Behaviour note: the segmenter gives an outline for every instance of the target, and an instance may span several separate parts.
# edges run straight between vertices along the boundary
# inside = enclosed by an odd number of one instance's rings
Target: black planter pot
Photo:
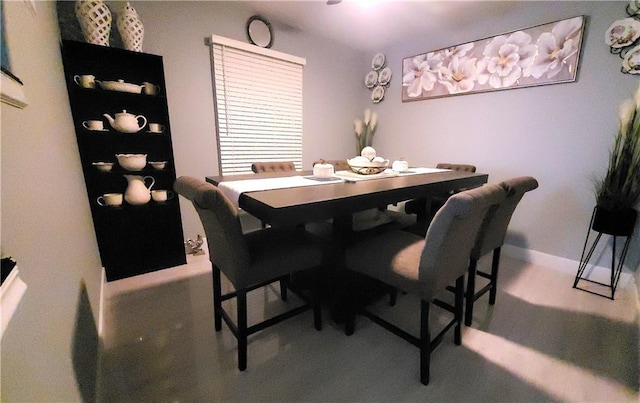
[[[592,228],[595,231],[616,236],[630,236],[634,229],[637,217],[637,212],[633,209],[618,211],[609,211],[596,205],[593,221]]]

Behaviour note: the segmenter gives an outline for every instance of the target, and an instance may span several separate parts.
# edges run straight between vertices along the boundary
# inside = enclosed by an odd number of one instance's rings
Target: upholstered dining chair
[[[238,340],[238,367],[242,372],[247,367],[247,340],[248,336],[276,323],[313,308],[315,329],[321,331],[322,323],[320,303],[315,278],[311,281],[314,291],[311,297],[299,293],[305,304],[259,323],[249,326],[247,322],[247,293],[281,279],[299,270],[316,269],[322,266],[324,255],[324,246],[317,238],[299,228],[269,228],[244,234],[243,235],[237,209],[215,186],[192,177],[182,176],[175,181],[174,190],[180,195],[191,201],[200,218],[206,234],[213,276],[214,323],[216,331],[220,331],[223,319]],[[237,305],[237,320],[235,324],[221,303],[235,297]],[[221,285],[221,271],[234,287],[235,291],[223,295]]]
[[[314,166],[317,164],[322,162],[327,163],[333,165],[334,169],[334,171],[349,170],[351,169],[347,161],[348,160],[316,160],[318,161],[314,161],[312,166]]]
[[[355,313],[360,313],[420,349],[420,379],[423,384],[429,384],[430,354],[440,342],[447,331],[455,326],[454,342],[461,345],[461,325],[463,321],[464,278],[468,266],[468,258],[483,220],[490,208],[503,200],[507,194],[500,185],[485,185],[453,195],[436,214],[425,237],[399,230],[387,232],[348,248],[346,252],[346,269],[371,277],[398,289],[419,296],[421,300],[420,317],[420,336],[416,337],[370,312],[364,307],[358,307],[347,297],[347,317],[345,332],[349,336],[355,331]],[[432,303],[454,314],[453,319],[432,339],[429,324],[429,311]],[[455,283],[455,304],[451,305],[435,298],[436,292],[450,288],[451,283]],[[354,295],[353,282],[348,280],[347,295]]]
[[[448,194],[436,196],[432,196],[429,200],[425,198],[414,199],[410,200],[405,203],[405,212],[408,214],[417,214],[417,221],[423,221],[428,219],[429,215],[433,216],[437,210],[443,206],[446,200],[451,194],[456,193],[466,189],[459,189]],[[476,172],[476,166],[467,164],[438,163],[435,168],[444,169],[448,169],[457,171]]]
[[[282,172],[295,171],[296,169],[294,163],[291,161],[267,161],[263,162],[253,162],[251,168],[254,173],[273,172]]]
[[[474,302],[489,291],[489,304],[494,306],[496,299],[499,265],[501,250],[511,218],[517,206],[526,192],[536,189],[538,185],[537,180],[529,176],[508,179],[499,185],[507,192],[507,197],[497,206],[489,212],[481,226],[475,245],[471,251],[466,291],[465,326],[471,326],[472,322]],[[491,270],[490,274],[477,270],[478,259],[493,251]],[[475,289],[476,275],[489,279],[489,283],[476,292]]]

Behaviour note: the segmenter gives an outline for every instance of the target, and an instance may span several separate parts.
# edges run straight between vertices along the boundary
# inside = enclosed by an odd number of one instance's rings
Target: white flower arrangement
[[[372,112],[368,107],[364,112],[364,119],[356,118],[354,121],[354,129],[357,142],[356,151],[358,156],[364,147],[373,145],[373,138],[376,131],[377,130],[378,116],[376,112]]]

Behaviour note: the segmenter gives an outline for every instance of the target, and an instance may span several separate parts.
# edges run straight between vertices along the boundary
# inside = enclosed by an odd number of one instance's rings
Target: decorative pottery
[[[120,132],[125,133],[135,133],[141,130],[147,123],[147,119],[142,115],[134,115],[123,110],[121,113],[116,113],[114,118],[107,114],[103,114],[107,119],[112,128]],[[140,125],[139,123],[141,119],[143,123]]]
[[[107,5],[101,0],[77,0],[75,8],[75,13],[85,38],[86,42],[93,44],[104,46],[109,46],[109,41],[112,19],[111,13]]]
[[[633,231],[637,217],[637,212],[633,209],[618,211],[609,211],[600,207],[596,207],[592,228],[595,231],[616,236],[630,236]]]
[[[155,183],[155,179],[150,176],[128,175],[124,175],[128,182],[127,188],[124,194],[124,198],[126,202],[132,205],[143,205],[147,203],[151,200],[151,189]],[[150,183],[147,187],[146,182],[149,178]]]
[[[117,20],[117,26],[123,42],[125,49],[133,51],[142,52],[142,45],[144,37],[144,27],[135,9],[127,2],[120,13]]]

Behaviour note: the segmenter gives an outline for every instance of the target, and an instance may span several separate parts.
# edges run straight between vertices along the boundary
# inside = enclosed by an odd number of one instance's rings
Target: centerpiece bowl
[[[389,165],[389,159],[376,159],[369,161],[365,158],[359,157],[348,159],[347,161],[352,171],[359,174],[366,175],[377,174],[381,173],[387,169]]]

